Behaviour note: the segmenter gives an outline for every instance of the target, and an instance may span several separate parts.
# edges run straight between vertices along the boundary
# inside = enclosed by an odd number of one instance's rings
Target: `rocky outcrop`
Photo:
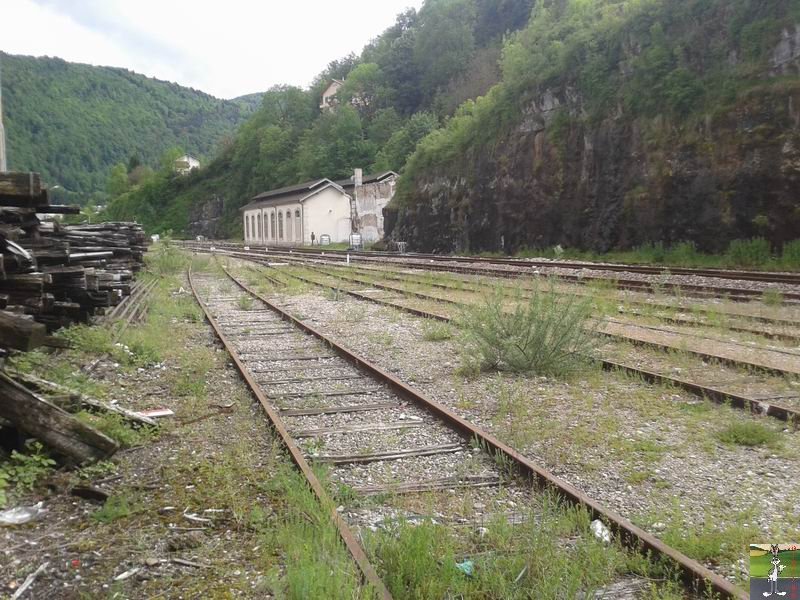
[[[800,74],[800,25],[783,28],[778,43],[768,57],[769,73],[707,114],[632,115],[622,104],[599,119],[587,119],[586,99],[566,78],[561,87],[548,88],[526,103],[514,126],[494,140],[469,149],[455,162],[433,164],[415,175],[413,187],[386,210],[386,231],[391,238],[409,242],[412,248],[422,251],[516,250],[522,247],[543,248],[558,244],[597,251],[633,247],[643,243],[693,241],[704,251],[722,251],[732,239],[765,236],[777,246],[800,237]],[[732,50],[727,61],[736,64],[736,53]]]
[[[191,210],[188,229],[188,232],[193,236],[201,235],[210,239],[217,239],[227,237],[224,226],[223,220],[224,200],[216,195],[201,202],[197,202],[191,205]]]

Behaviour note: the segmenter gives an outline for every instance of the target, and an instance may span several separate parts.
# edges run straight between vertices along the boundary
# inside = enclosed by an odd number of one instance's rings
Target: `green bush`
[[[556,295],[552,280],[544,290],[538,284],[529,298],[524,298],[518,293],[511,296],[499,289],[478,304],[465,308],[459,320],[463,329],[464,373],[477,368],[481,370],[499,370],[540,375],[565,376],[585,365],[596,342],[595,327],[591,324],[592,300],[587,297]]]
[[[800,268],[800,239],[798,239],[784,244],[782,252],[782,260],[783,266],[791,268]]]
[[[753,238],[748,240],[744,240],[740,239],[731,241],[727,253],[727,257],[732,264],[736,266],[743,266],[748,267],[764,265],[770,260],[770,244],[765,238]]]
[[[776,432],[761,423],[753,421],[745,421],[732,423],[724,429],[718,432],[717,436],[720,441],[729,444],[751,447],[766,445],[774,445],[776,442]]]

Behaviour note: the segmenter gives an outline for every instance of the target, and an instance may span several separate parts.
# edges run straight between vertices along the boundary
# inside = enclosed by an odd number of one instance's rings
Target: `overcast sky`
[[[423,0],[224,0],[189,2],[185,0],[3,0],[0,27],[0,50],[14,54],[57,56],[69,61],[123,67],[151,76],[196,88],[221,98],[230,98],[267,89],[273,85],[283,83],[305,86],[332,60],[353,52],[359,53],[363,46],[393,23],[397,14],[407,7],[419,8]]]

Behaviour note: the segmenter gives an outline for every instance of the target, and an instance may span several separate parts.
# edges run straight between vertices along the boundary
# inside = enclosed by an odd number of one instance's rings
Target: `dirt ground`
[[[175,393],[175,372],[185,367],[173,359],[143,368],[127,369],[107,359],[90,376],[101,385],[111,383],[115,399],[129,409],[169,408],[176,414],[162,419],[159,432],[116,454],[112,460],[77,472],[55,471],[28,493],[13,495],[11,507],[43,502],[44,513],[31,523],[14,527],[0,527],[0,597],[11,597],[29,575],[45,565],[23,598],[208,598],[271,597],[269,582],[280,578],[283,558],[274,554],[276,546],[265,547],[263,521],[274,517],[275,508],[267,486],[272,473],[286,466],[261,411],[246,390],[227,355],[218,348],[206,323],[185,321],[187,343],[210,351],[214,366],[203,375],[202,395]],[[70,492],[75,484],[94,484],[111,496],[106,503],[74,497]],[[70,360],[56,356],[55,361]]]

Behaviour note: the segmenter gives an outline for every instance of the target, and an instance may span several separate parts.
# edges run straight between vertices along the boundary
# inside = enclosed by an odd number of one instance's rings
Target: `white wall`
[[[250,209],[243,212],[243,231],[245,242],[275,246],[280,245],[311,245],[311,232],[315,233],[315,243],[318,244],[322,234],[330,235],[331,243],[348,242],[351,228],[350,198],[345,194],[331,187],[307,199],[303,204],[296,202],[281,205]],[[255,231],[251,228],[248,237],[245,220],[250,217],[255,217]],[[278,213],[283,215],[283,236],[279,236]],[[263,215],[264,225],[262,235],[259,236],[258,221],[260,215]],[[287,227],[286,211],[291,214],[291,228]],[[275,235],[273,236],[270,219],[275,219]],[[295,217],[300,210],[300,218]]]
[[[303,243],[307,245],[311,243],[310,233],[315,233],[315,244],[319,244],[320,236],[325,234],[329,235],[332,243],[348,242],[351,229],[350,198],[332,186],[307,199],[304,203],[303,218]]]

